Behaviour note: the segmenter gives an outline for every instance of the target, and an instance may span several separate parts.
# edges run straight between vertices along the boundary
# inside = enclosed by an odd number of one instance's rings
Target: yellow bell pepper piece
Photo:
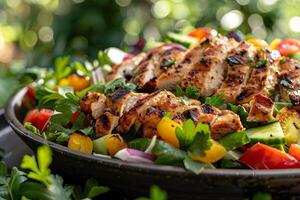
[[[90,137],[83,135],[79,133],[73,133],[72,135],[71,133],[68,143],[68,148],[72,149],[73,150],[79,151],[84,153],[91,154],[93,149],[93,144],[91,139],[90,138]]]
[[[65,78],[63,80],[62,78],[59,82],[59,85],[62,86],[69,86],[69,80]]]
[[[118,151],[127,147],[127,144],[121,139],[120,138],[120,137],[112,135],[109,135],[109,136],[105,138],[105,142],[107,149],[109,155],[114,156]]]
[[[162,140],[171,145],[177,148],[179,148],[179,143],[178,139],[176,135],[176,127],[180,127],[181,125],[179,124],[167,117],[163,117],[157,125],[157,128],[158,134],[162,139]]]
[[[200,161],[206,163],[213,163],[223,158],[227,152],[225,148],[220,144],[217,142],[213,140],[212,139],[212,144],[211,148],[205,151],[205,156],[202,157],[197,155],[190,155],[191,159]]]
[[[278,38],[274,39],[270,44],[271,45],[269,45],[272,50],[275,50],[277,46],[282,40]]]
[[[76,75],[78,74],[73,74],[68,77],[69,86],[73,87],[73,89],[77,92],[78,92],[86,88],[90,85],[90,81],[89,77],[84,77]]]
[[[264,40],[256,38],[250,38],[252,39],[248,39],[247,41],[252,44],[257,48],[262,48],[267,47],[269,46],[267,42]]]

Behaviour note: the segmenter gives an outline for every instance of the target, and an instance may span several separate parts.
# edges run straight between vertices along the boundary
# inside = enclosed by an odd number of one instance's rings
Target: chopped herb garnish
[[[253,57],[248,56],[247,55],[246,60],[248,63],[252,63],[254,61]]]
[[[200,93],[197,87],[188,85],[185,91],[185,96],[187,96],[189,98],[195,99],[199,99],[200,95]]]
[[[255,65],[256,68],[261,68],[265,67],[268,63],[269,62],[265,59],[263,60],[258,61]]]
[[[176,90],[175,94],[177,97],[182,96],[184,96],[184,92],[180,86],[178,85],[176,85]]]
[[[205,98],[205,103],[216,107],[221,108],[225,106],[224,101],[224,93],[221,93],[220,95],[208,97]]]
[[[169,59],[165,60],[162,64],[161,62],[160,67],[165,68],[171,67],[172,65],[176,63],[175,59]]]

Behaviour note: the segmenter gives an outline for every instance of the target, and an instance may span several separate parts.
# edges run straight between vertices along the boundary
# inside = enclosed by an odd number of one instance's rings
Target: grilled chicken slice
[[[215,93],[223,81],[223,77],[226,70],[226,65],[223,64],[228,52],[229,51],[238,45],[238,44],[234,39],[225,37],[218,35],[220,36],[210,38],[201,44],[201,47],[194,47],[198,49],[192,56],[193,58],[190,64],[188,64],[192,66],[191,69],[183,78],[181,85],[182,88],[186,88],[189,84],[197,87],[202,95],[206,96],[210,96]]]
[[[292,102],[294,106],[299,106],[300,104],[300,63],[297,61],[289,58],[285,58],[280,61],[280,71],[278,77],[278,84],[280,101],[287,102]]]
[[[222,110],[222,111],[218,109],[217,108],[207,104],[204,104],[200,106],[194,106],[187,110],[183,112],[183,114],[184,118],[182,122],[188,119],[192,119],[195,123],[199,123],[199,122],[208,124],[210,125],[211,133],[212,138],[217,139],[219,139],[224,136],[230,133],[238,131],[244,130],[243,126],[238,115],[237,115],[231,111],[227,110]],[[178,123],[178,120],[174,120],[177,121]]]
[[[224,101],[227,103],[235,103],[236,101],[236,97],[242,92],[242,88],[246,85],[248,79],[251,72],[251,64],[254,59],[255,54],[256,50],[254,46],[251,44],[246,42],[242,42],[238,47],[230,51],[226,59],[227,69],[227,74],[225,79],[222,83],[219,89],[217,90],[216,95],[224,94]]]
[[[250,102],[250,108],[249,115],[247,119],[247,121],[262,122],[267,122],[273,119],[274,119],[273,114],[274,102],[268,97],[258,94],[257,96],[256,94]]]
[[[95,119],[96,119],[104,112],[106,105],[105,107],[106,96],[103,94],[95,92],[88,92],[80,102],[80,110],[88,114],[92,114],[90,115]]]
[[[132,77],[132,70],[144,60],[146,59],[147,55],[146,53],[141,53],[129,59],[124,61],[121,63],[117,65],[112,66],[112,70],[109,74],[105,76],[106,81],[110,81],[118,78],[122,78],[123,77],[127,79],[131,79]]]
[[[137,102],[135,106],[126,113],[120,118],[119,124],[116,129],[119,133],[127,133],[134,124],[135,126],[135,131],[137,131],[140,127],[141,123],[139,123],[135,124],[135,123],[142,115],[150,107],[154,107],[161,110],[168,112],[183,104],[182,101],[173,94],[171,92],[165,91],[159,91],[150,94],[143,98],[138,101]]]
[[[139,99],[143,98],[146,94],[142,93],[136,93],[131,91],[125,90],[120,90],[108,95],[106,99],[106,105],[110,112],[111,112],[115,115],[120,117],[125,113],[129,111],[136,103]]]
[[[130,81],[137,85],[140,90],[148,92],[153,92],[157,87],[156,80],[158,76],[162,73],[166,71],[178,62],[182,57],[185,50],[182,46],[173,44],[167,44],[153,49],[149,51],[147,55],[147,59],[140,63],[133,71],[133,79]]]
[[[256,62],[249,79],[247,82],[246,86],[242,87],[242,92],[238,95],[237,100],[239,104],[247,103],[251,100],[254,95],[261,94],[268,96],[270,96],[271,92],[274,88],[277,81],[276,74],[278,72],[278,68],[279,58],[280,55],[278,51],[272,51],[268,49],[259,49],[255,60]]]
[[[239,116],[231,111],[227,110],[222,110],[221,113],[221,115],[216,118],[210,125],[211,133],[212,138],[217,140],[230,133],[231,133],[244,130],[243,126],[240,120]]]
[[[95,127],[94,126],[95,130],[96,137],[100,137],[107,134],[112,133],[113,130],[118,124],[119,117],[109,112],[105,112],[96,120]]]

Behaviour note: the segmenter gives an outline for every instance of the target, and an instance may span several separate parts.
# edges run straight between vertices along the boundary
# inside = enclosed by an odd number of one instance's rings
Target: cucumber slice
[[[273,123],[258,127],[246,130],[246,132],[251,141],[251,143],[261,142],[262,143],[270,145],[277,144],[284,144],[285,142],[285,137],[282,129],[279,122],[274,122],[276,123]]]
[[[169,32],[168,34],[167,32],[166,38],[172,42],[180,44],[188,48],[189,48],[193,45],[197,43],[198,40],[195,38],[191,37],[187,35],[180,34],[171,32]]]
[[[221,139],[219,141],[220,144],[224,146],[227,151],[235,149],[244,145],[250,142],[250,140],[247,135],[245,131],[240,131],[242,132],[237,132],[227,135]]]

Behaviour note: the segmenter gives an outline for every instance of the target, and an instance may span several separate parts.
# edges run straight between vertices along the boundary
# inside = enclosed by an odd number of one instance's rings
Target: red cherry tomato
[[[71,116],[70,123],[72,123],[73,125],[74,122],[79,116],[81,112],[79,111],[75,111],[77,112],[73,113],[72,118]]]
[[[200,27],[198,28],[197,28],[192,31],[188,34],[189,36],[197,38],[198,40],[202,40],[204,38],[208,37],[211,33],[212,29],[205,27]]]
[[[33,110],[28,113],[27,114],[24,120],[24,124],[25,122],[29,122],[31,123],[37,128],[41,131],[43,131],[46,127],[48,123],[50,118],[53,114],[53,111],[45,109],[38,110],[36,109],[34,110]]]
[[[300,168],[300,162],[297,160],[292,156],[284,152],[264,144],[258,143],[247,149],[245,153],[240,157],[240,162],[248,166],[253,169],[283,169],[296,168]]]
[[[288,153],[299,161],[300,161],[300,145],[298,144],[291,144],[290,149],[289,147],[289,151]]]
[[[23,100],[23,104],[27,109],[31,109],[36,103],[35,92],[35,88],[31,86],[29,86],[28,85],[27,90],[24,96]]]
[[[276,50],[278,50],[282,56],[287,56],[295,53],[300,51],[300,41],[295,39],[284,39],[276,46]]]

